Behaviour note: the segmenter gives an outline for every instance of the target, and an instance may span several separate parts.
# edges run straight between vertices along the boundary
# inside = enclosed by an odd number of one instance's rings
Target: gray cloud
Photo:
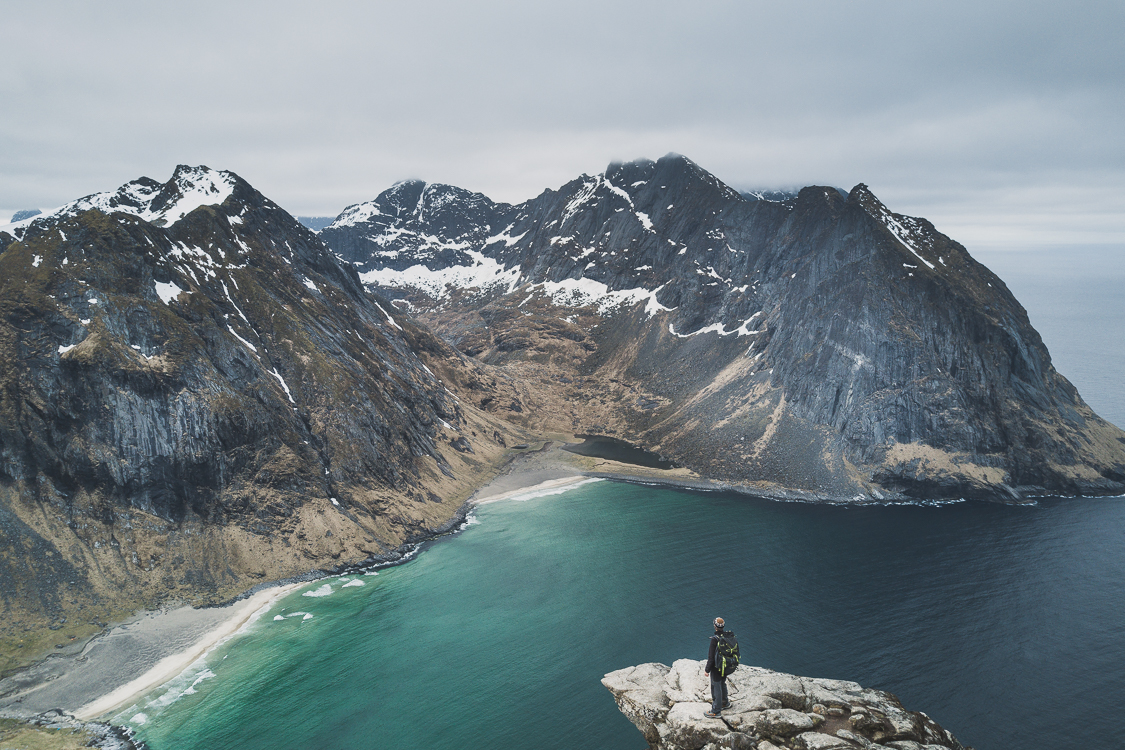
[[[497,0],[468,3],[424,1],[411,3],[45,3],[5,8],[4,65],[0,67],[0,215],[21,208],[53,205],[145,175],[164,180],[178,162],[233,169],[295,214],[331,214],[408,176],[456,184],[508,201],[521,200],[614,160],[683,152],[736,188],[867,182],[894,210],[926,216],[955,238],[971,243],[1125,242],[1125,52],[1125,7],[1121,3],[667,2],[573,2],[546,6]]]

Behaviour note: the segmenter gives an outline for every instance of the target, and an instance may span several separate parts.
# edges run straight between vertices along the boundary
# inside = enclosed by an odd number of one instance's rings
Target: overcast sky
[[[683,153],[737,189],[866,183],[895,211],[931,218],[939,228],[967,245],[1125,243],[1125,10],[1124,2],[812,2],[575,0],[553,3],[416,0],[409,2],[0,2],[0,221],[19,208],[51,206],[146,175],[164,181],[179,162],[233,170],[295,215],[333,215],[349,204],[371,199],[395,181],[414,177],[478,190],[497,200],[520,201],[617,160]]]

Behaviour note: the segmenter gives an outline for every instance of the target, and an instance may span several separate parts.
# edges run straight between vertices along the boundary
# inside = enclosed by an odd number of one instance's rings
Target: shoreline
[[[590,477],[579,474],[560,478],[547,480],[536,484],[502,492],[498,494],[476,498],[471,501],[471,507],[475,507],[494,503],[510,499],[520,498],[524,496],[541,496],[555,494],[559,494],[569,488],[595,481],[605,481],[600,477]]]
[[[585,483],[606,480],[707,492],[732,492],[783,502],[831,502],[864,505],[906,504],[899,502],[820,497],[816,494],[773,487],[753,487],[708,480],[685,469],[655,469],[566,452],[558,441],[546,440],[540,449],[513,454],[497,475],[476,489],[448,521],[422,538],[409,541],[380,561],[371,559],[332,570],[313,570],[303,575],[255,586],[224,606],[139,612],[128,620],[91,638],[79,654],[47,659],[0,683],[7,693],[0,700],[0,716],[29,717],[58,707],[87,722],[102,717],[175,678],[208,652],[266,613],[279,599],[306,583],[348,572],[399,564],[413,558],[422,543],[459,530],[474,507],[521,497],[558,494]],[[145,658],[134,658],[133,651],[144,653]]]
[[[232,603],[230,615],[211,629],[204,632],[203,636],[185,650],[170,654],[161,659],[147,671],[123,685],[85,704],[74,711],[75,717],[81,720],[94,720],[127,704],[144,694],[176,677],[213,649],[258,620],[280,599],[304,584],[300,583],[289,583],[261,590],[247,598]],[[165,616],[175,615],[174,610]]]
[[[138,611],[131,617],[89,638],[77,653],[49,656],[0,681],[0,716],[26,720],[51,711],[63,711],[81,721],[106,721],[111,713],[177,677],[207,653],[265,614],[278,600],[307,583],[344,574],[351,570],[367,570],[397,565],[412,559],[422,543],[459,530],[473,507],[536,491],[557,492],[590,479],[572,468],[553,466],[545,471],[528,469],[520,459],[528,454],[516,454],[501,475],[480,486],[446,523],[433,530],[426,538],[411,540],[381,559],[369,559],[330,570],[313,570],[301,575],[257,585],[223,605]],[[544,444],[549,454],[552,442]]]
[[[211,650],[263,615],[281,598],[306,582],[277,582],[221,607],[195,608],[188,606],[162,610],[143,611],[89,639],[78,653],[45,659],[0,682],[5,691],[0,703],[0,716],[27,719],[50,711],[61,710],[82,721],[96,720],[174,678]]]

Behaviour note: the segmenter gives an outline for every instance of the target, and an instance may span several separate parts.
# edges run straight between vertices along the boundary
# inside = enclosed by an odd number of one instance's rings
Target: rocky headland
[[[894,695],[847,681],[801,677],[742,664],[727,680],[731,707],[723,711],[721,719],[704,716],[710,709],[709,679],[703,672],[705,662],[681,659],[668,666],[654,662],[611,672],[602,679],[623,714],[639,728],[652,750],[781,750],[969,750],[924,713],[906,710]]]

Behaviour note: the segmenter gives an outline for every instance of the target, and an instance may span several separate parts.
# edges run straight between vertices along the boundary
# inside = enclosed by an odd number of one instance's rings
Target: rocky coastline
[[[40,743],[64,742],[68,740],[76,740],[84,742],[84,747],[106,750],[148,750],[148,745],[134,737],[131,729],[102,722],[80,721],[60,710],[51,710],[19,724],[7,727],[6,734],[0,726],[0,740],[6,749],[8,741],[29,742],[28,747],[42,747],[49,746]],[[37,736],[33,745],[29,741],[28,733]]]
[[[970,750],[924,713],[905,709],[895,696],[887,692],[865,688],[854,682],[796,676],[742,664],[728,679],[731,707],[723,711],[721,718],[709,718],[710,690],[703,661],[681,659],[668,666],[652,662],[607,673],[602,681],[625,716],[642,732],[651,750],[863,750]]]

